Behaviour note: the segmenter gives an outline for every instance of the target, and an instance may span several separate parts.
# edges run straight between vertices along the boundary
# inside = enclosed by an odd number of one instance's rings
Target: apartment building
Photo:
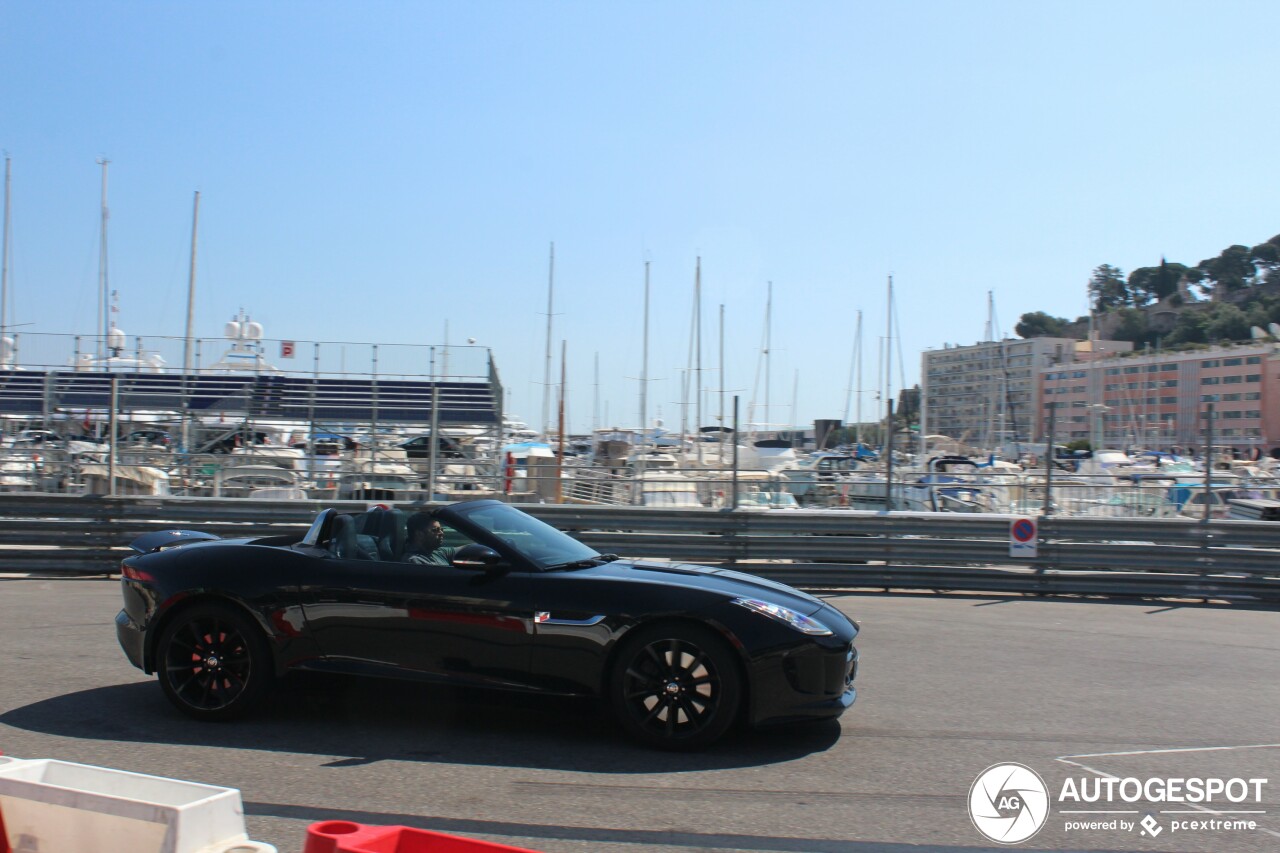
[[[1214,443],[1246,452],[1256,450],[1267,454],[1280,443],[1280,344],[1259,342],[1176,353],[1148,352],[1098,359],[1086,363],[1058,364],[1041,368],[1042,398],[1038,405],[1040,434],[1047,434],[1052,405],[1054,441],[1060,443],[1087,438],[1094,447],[1196,448],[1205,446],[1209,402],[1215,406]]]
[[[1044,368],[1076,361],[1081,344],[1074,339],[1046,337],[983,342],[965,346],[946,345],[942,350],[928,350],[922,353],[922,433],[945,435],[971,445],[993,448],[1012,443],[1042,440],[1041,419],[1036,415],[1042,411],[1041,374]],[[1100,341],[1097,348],[1107,354],[1132,345],[1125,342]]]

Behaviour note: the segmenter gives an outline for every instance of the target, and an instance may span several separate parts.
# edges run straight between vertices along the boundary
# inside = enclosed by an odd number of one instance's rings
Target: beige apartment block
[[[1047,430],[1051,403],[1054,407],[1054,436],[1057,443],[1086,438],[1096,447],[1188,450],[1205,446],[1209,403],[1215,408],[1214,444],[1247,453],[1270,453],[1280,442],[1280,344],[1255,342],[1182,352],[1144,351],[1070,364],[1057,364],[1041,368],[1042,392],[1038,407],[1040,432]]]
[[[1044,411],[1042,373],[1051,368],[1082,363],[1133,349],[1130,342],[1105,340],[1078,341],[1073,338],[1038,338],[982,342],[966,346],[952,345],[922,353],[922,435],[944,435],[975,447],[996,449],[1045,440],[1044,421],[1037,415]]]

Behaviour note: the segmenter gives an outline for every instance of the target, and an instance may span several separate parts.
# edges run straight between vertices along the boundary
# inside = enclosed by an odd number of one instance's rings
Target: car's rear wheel
[[[705,748],[725,734],[738,716],[743,695],[741,678],[733,651],[727,642],[708,628],[689,624],[670,624],[638,629],[623,641],[610,680],[610,697],[619,723],[631,736],[660,749],[689,750]]]
[[[231,719],[248,711],[265,696],[273,676],[269,648],[262,631],[245,615],[229,606],[210,603],[195,606],[179,614],[167,625],[160,638],[157,650],[157,665],[159,681],[165,695],[178,709],[195,718],[207,720]]]

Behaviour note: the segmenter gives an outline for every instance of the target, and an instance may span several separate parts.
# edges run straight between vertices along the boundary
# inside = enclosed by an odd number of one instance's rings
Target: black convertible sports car
[[[717,740],[740,717],[753,724],[836,717],[854,702],[858,627],[832,606],[788,586],[734,571],[632,560],[598,552],[506,503],[481,499],[418,513],[379,508],[355,516],[324,509],[304,536],[224,540],[206,533],[176,530],[147,534],[133,543],[136,553],[121,564],[124,607],[116,617],[117,637],[132,664],[157,675],[164,693],[180,710],[199,719],[224,719],[239,715],[261,700],[275,678],[293,669],[432,680],[522,691],[604,698],[625,730],[654,747],[696,749]]]

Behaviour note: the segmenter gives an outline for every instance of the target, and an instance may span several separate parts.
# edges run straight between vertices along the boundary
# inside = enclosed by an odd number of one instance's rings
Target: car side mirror
[[[480,544],[472,543],[460,547],[454,554],[451,561],[452,566],[459,569],[482,572],[505,568],[506,564],[500,554],[490,547]]]

